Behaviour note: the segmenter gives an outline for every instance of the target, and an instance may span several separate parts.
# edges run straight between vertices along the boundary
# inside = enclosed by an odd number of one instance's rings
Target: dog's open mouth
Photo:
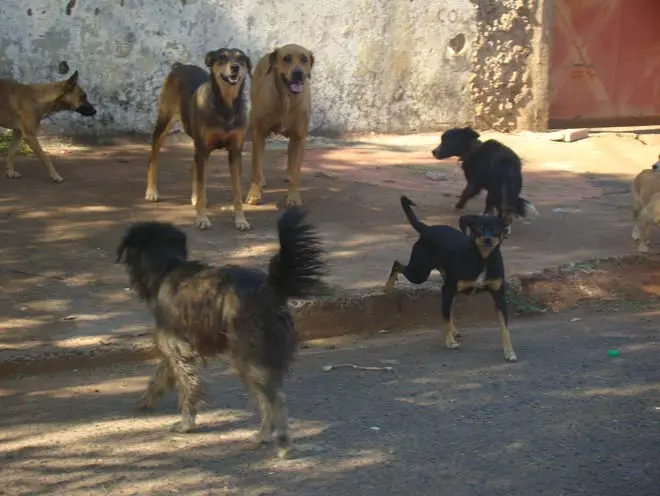
[[[298,94],[302,92],[304,88],[304,84],[303,82],[295,81],[291,81],[286,78],[286,77],[282,75],[283,82],[290,92],[294,94]]]
[[[234,85],[238,83],[240,78],[238,74],[231,74],[227,76],[223,75],[222,78],[225,82],[231,85]]]

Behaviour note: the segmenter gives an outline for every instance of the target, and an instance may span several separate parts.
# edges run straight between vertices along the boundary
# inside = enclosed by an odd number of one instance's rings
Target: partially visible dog
[[[191,169],[192,190],[191,201],[196,210],[196,224],[201,229],[212,227],[207,214],[206,177],[207,162],[212,151],[219,149],[227,149],[233,193],[234,226],[242,232],[251,228],[243,212],[241,183],[242,155],[247,119],[246,105],[244,99],[244,86],[246,77],[251,73],[251,61],[243,51],[235,48],[222,48],[205,54],[205,63],[211,74],[200,67],[175,63],[165,80],[159,100],[158,115],[152,139],[152,152],[149,160],[145,198],[151,201],[159,201],[159,194],[157,188],[157,155],[169,130],[176,120],[180,121],[186,134],[194,140],[194,163]]]
[[[30,147],[46,168],[52,181],[59,183],[64,180],[56,170],[54,166],[39,144],[37,137],[41,122],[44,118],[62,111],[74,111],[81,115],[88,117],[94,116],[98,112],[87,99],[87,95],[79,84],[79,75],[77,70],[67,80],[53,83],[39,83],[25,84],[9,79],[0,79],[0,127],[13,130],[12,140],[8,148],[6,163],[6,177],[14,179],[22,177],[15,169],[14,160],[22,139]]]
[[[309,82],[314,62],[314,56],[310,50],[295,44],[287,44],[260,58],[256,66],[250,91],[251,97],[250,126],[252,142],[252,172],[250,189],[246,199],[247,204],[258,204],[262,202],[262,189],[266,183],[263,171],[263,161],[266,138],[272,133],[279,133],[289,139],[287,155],[287,179],[289,183],[286,203],[289,207],[302,204],[299,193],[301,168],[306,141],[308,134],[311,109],[311,86]]]
[[[638,252],[649,252],[649,230],[651,225],[660,225],[660,155],[659,160],[650,169],[644,170],[637,175],[633,181],[631,190],[632,196],[632,205],[634,226],[632,232],[632,240],[637,243]]]
[[[518,155],[510,148],[498,141],[493,139],[482,142],[478,133],[470,127],[451,129],[443,133],[440,144],[432,151],[432,155],[439,160],[455,156],[459,158],[467,183],[455,206],[455,210],[462,210],[468,201],[483,190],[487,191],[484,214],[492,214],[495,210],[503,220],[509,233],[513,217],[535,217],[539,215],[533,204],[520,196],[523,182],[522,175],[522,162]]]
[[[148,222],[135,224],[128,229],[117,249],[117,262],[126,263],[131,285],[150,309],[155,319],[155,342],[161,354],[161,360],[139,405],[143,409],[151,409],[159,397],[176,385],[179,394],[182,417],[170,430],[187,433],[193,429],[201,394],[199,363],[206,357],[226,352],[251,397],[258,401],[262,418],[256,441],[261,444],[270,442],[274,431],[282,456],[286,453],[289,441],[284,395],[282,391],[283,379],[293,360],[296,347],[296,334],[287,302],[291,297],[303,297],[311,294],[325,270],[319,238],[298,208],[283,213],[278,222],[280,249],[272,258],[267,273],[260,270],[233,266],[214,267],[202,262],[188,260],[185,234],[170,223]]]
[[[413,246],[408,265],[403,265],[396,259],[393,264],[385,288],[385,292],[391,292],[399,274],[403,274],[412,284],[421,284],[427,281],[433,268],[440,271],[443,277],[442,296],[442,310],[445,346],[449,349],[458,349],[460,345],[455,338],[459,336],[453,322],[452,306],[457,293],[472,293],[486,290],[490,292],[496,307],[505,361],[516,362],[517,358],[512,346],[508,324],[507,306],[505,298],[505,269],[500,247],[506,226],[499,217],[490,215],[462,215],[459,220],[460,231],[448,225],[429,226],[418,220],[411,207],[415,204],[404,195],[400,200],[405,214],[410,224],[421,235]]]

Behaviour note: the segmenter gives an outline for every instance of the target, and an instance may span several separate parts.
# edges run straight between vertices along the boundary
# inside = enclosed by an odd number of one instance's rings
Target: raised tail
[[[411,207],[416,205],[413,201],[403,194],[400,198],[401,205],[406,216],[408,221],[415,230],[420,233],[428,227],[417,218]]]
[[[280,245],[280,250],[270,261],[268,276],[268,286],[272,288],[285,299],[310,296],[321,279],[327,271],[325,262],[322,257],[324,253],[318,234],[312,226],[304,222],[306,215],[296,207],[285,212],[278,221],[278,230]]]

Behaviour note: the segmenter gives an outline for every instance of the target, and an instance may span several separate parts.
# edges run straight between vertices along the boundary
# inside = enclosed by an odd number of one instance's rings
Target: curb
[[[440,287],[422,288],[402,286],[389,295],[379,291],[347,291],[338,296],[307,300],[299,300],[291,303],[296,328],[301,342],[313,340],[412,328],[420,326],[441,326]],[[0,377],[49,373],[115,364],[149,360],[157,357],[150,336],[142,337],[120,337],[94,345],[77,348],[19,353],[13,350],[0,353]],[[457,327],[479,323],[496,324],[494,307],[490,295],[484,293],[468,297],[459,296],[454,303],[455,320]],[[511,319],[523,314],[542,312],[529,311],[530,307],[521,309],[516,300],[521,284],[519,277],[510,279],[510,293],[509,300]]]

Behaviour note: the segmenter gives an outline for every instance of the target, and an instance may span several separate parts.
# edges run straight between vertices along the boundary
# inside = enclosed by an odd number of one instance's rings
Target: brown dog
[[[651,225],[656,225],[660,224],[660,156],[659,161],[650,169],[644,170],[635,177],[632,184],[633,210],[633,219],[635,223],[632,233],[633,241],[638,242],[638,251],[643,252],[649,252],[648,232]]]
[[[88,101],[85,92],[78,84],[79,75],[77,70],[68,80],[52,83],[43,83],[25,84],[9,79],[0,79],[0,126],[13,130],[12,139],[8,151],[6,165],[6,177],[14,179],[22,177],[15,169],[14,164],[15,155],[22,139],[31,148],[47,169],[52,180],[57,183],[63,182],[63,178],[58,174],[49,158],[44,152],[39,143],[37,137],[42,119],[61,111],[75,111],[84,116],[94,116],[97,111]]]
[[[250,92],[251,96],[250,128],[253,146],[252,151],[252,172],[250,189],[246,199],[247,204],[259,204],[262,200],[262,189],[265,184],[262,166],[266,138],[272,133],[279,133],[289,139],[288,150],[287,176],[289,184],[286,206],[293,206],[302,204],[299,193],[301,166],[308,132],[311,107],[311,90],[309,82],[314,61],[314,56],[310,50],[295,44],[290,44],[281,47],[262,57],[256,65]]]
[[[181,122],[184,130],[194,141],[194,164],[191,168],[192,190],[191,203],[196,209],[196,224],[201,229],[208,229],[211,225],[207,215],[206,178],[206,166],[211,152],[223,148],[227,150],[233,190],[234,224],[237,229],[244,231],[250,228],[243,211],[241,185],[242,153],[247,122],[244,95],[245,77],[251,73],[251,60],[242,50],[231,48],[223,48],[206,53],[205,64],[210,70],[210,74],[200,67],[175,63],[166,79],[160,96],[157,122],[152,136],[152,150],[149,162],[145,199],[158,202],[156,157],[171,126],[176,119]]]

